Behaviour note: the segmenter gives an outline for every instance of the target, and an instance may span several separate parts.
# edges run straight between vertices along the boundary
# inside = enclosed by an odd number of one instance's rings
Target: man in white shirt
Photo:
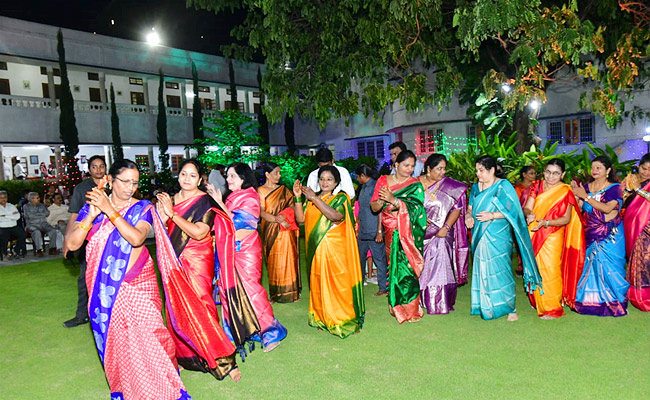
[[[25,241],[27,236],[25,231],[17,223],[20,218],[20,214],[17,208],[13,205],[7,202],[8,198],[7,192],[3,190],[4,191],[0,191],[0,251],[5,259],[11,259],[11,253],[7,253],[7,246],[11,235],[17,239],[17,245],[19,253],[23,258],[25,255]]]
[[[222,164],[218,164],[213,168],[208,177],[208,183],[214,186],[215,190],[220,189],[222,194],[226,191],[226,182],[223,173],[225,168]]]
[[[355,198],[355,191],[350,174],[346,169],[334,164],[334,160],[332,152],[328,149],[322,148],[316,152],[315,157],[318,164],[319,168],[326,165],[330,165],[336,167],[339,172],[341,177],[341,181],[340,183],[333,192],[333,194],[337,194],[338,192],[343,191],[349,195],[350,199]],[[318,168],[310,173],[307,183],[307,186],[316,192],[320,192],[320,188],[318,180]]]
[[[392,163],[391,168],[391,174],[395,174],[395,169],[394,165],[398,155],[403,151],[406,151],[407,149],[406,145],[402,142],[398,141],[393,143],[389,146],[389,150],[391,158]],[[413,172],[412,176],[419,177],[422,173],[424,169],[424,164],[420,160],[416,160],[416,163]]]
[[[13,173],[14,171],[14,179],[19,180],[24,180],[26,177],[25,169],[18,159],[15,159]]]
[[[47,218],[47,222],[51,225],[57,228],[61,233],[61,234],[65,234],[69,220],[71,215],[68,211],[68,206],[63,203],[63,196],[59,193],[55,193],[52,198],[52,204],[48,207],[49,215]]]

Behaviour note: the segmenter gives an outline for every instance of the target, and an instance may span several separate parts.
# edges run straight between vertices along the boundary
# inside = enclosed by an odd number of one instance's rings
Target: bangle
[[[175,216],[178,215],[174,212],[169,218],[172,222],[173,221]]]
[[[82,223],[84,222],[79,222],[78,225],[79,228],[87,232],[91,229],[92,225],[86,225]]]
[[[396,198],[392,204],[395,208],[399,208],[399,200],[397,199]]]
[[[122,216],[116,211],[114,211],[109,217],[111,223],[115,224],[115,221]]]
[[[451,226],[449,225],[445,222],[443,225],[443,228],[445,228],[449,231],[451,230]]]
[[[377,233],[381,233],[379,234],[383,233],[383,230],[378,230]]]
[[[545,228],[548,228],[549,226],[549,220],[545,220]]]
[[[294,199],[295,203],[302,203],[302,197],[300,196],[301,197],[297,196],[294,196]]]

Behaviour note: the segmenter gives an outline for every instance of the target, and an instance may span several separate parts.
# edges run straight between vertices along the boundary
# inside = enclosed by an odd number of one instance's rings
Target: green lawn
[[[455,313],[445,316],[426,316],[420,323],[399,325],[387,312],[386,298],[372,297],[377,287],[369,284],[366,291],[366,324],[360,333],[343,340],[307,326],[308,290],[303,290],[303,298],[299,303],[274,305],[276,316],[288,329],[289,335],[278,349],[267,355],[257,349],[240,366],[243,378],[238,385],[229,380],[219,382],[207,374],[183,371],[182,378],[194,399],[393,399],[650,399],[650,316],[632,308],[628,316],[616,319],[581,316],[571,312],[557,321],[539,320],[522,293],[518,293],[519,322],[508,323],[505,318],[490,322],[469,315],[470,293],[468,284],[460,289]],[[0,268],[0,399],[109,399],[109,393],[88,325],[66,330],[60,323],[73,315],[76,299],[76,271],[58,260]]]

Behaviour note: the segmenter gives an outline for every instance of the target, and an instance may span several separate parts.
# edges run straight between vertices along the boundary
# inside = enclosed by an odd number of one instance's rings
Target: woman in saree
[[[569,185],[562,183],[565,173],[565,164],[562,159],[554,158],[547,163],[544,172],[544,180],[533,182],[524,212],[528,225],[537,264],[543,283],[543,294],[538,288],[529,296],[532,306],[536,308],[540,319],[555,319],[564,315],[563,303],[574,308],[577,283],[581,276],[585,255],[585,240],[578,205]]]
[[[287,335],[287,329],[276,320],[266,291],[261,283],[262,269],[262,246],[257,227],[260,217],[260,201],[259,196],[255,188],[256,180],[252,170],[247,164],[235,163],[228,167],[226,180],[228,188],[227,196],[224,204],[222,192],[209,185],[208,192],[217,203],[233,221],[235,230],[235,262],[236,270],[251,303],[260,326],[261,332],[254,340],[261,342],[265,352],[269,352],[276,348]],[[222,241],[222,237],[215,237],[216,242]]]
[[[576,290],[575,311],[582,314],[617,317],[627,315],[627,292],[630,285],[625,280],[625,239],[620,211],[623,202],[620,184],[616,182],[616,174],[612,167],[611,160],[606,156],[598,156],[592,160],[591,169],[592,182],[580,186],[574,182],[571,183],[574,195],[578,198],[585,224],[586,254],[583,271]]]
[[[419,179],[425,189],[424,205],[427,216],[427,228],[424,237],[424,265],[422,273],[419,278],[421,301],[429,314],[447,314],[454,309],[457,291],[457,286],[467,282],[469,248],[467,230],[464,221],[466,205],[466,185],[445,176],[447,161],[443,154],[433,154],[425,161],[425,168],[426,174],[421,175]]]
[[[300,300],[301,284],[298,245],[299,229],[295,222],[294,201],[292,192],[285,186],[280,184],[281,173],[280,168],[277,164],[268,161],[263,167],[266,179],[264,184],[258,188],[261,207],[261,234],[263,239],[264,251],[269,280],[269,293],[271,302],[288,303]]]
[[[153,224],[155,231],[157,259],[165,292],[166,307],[170,314],[169,324],[198,351],[206,346],[206,338],[219,334],[218,326],[212,319],[204,318],[198,299],[187,290],[189,283],[186,279],[161,220],[151,203],[145,200],[135,201],[132,197],[139,183],[139,174],[136,164],[129,160],[121,160],[114,163],[105,179],[112,188],[110,198],[104,193],[105,182],[86,194],[87,204],[80,210],[78,218],[66,236],[67,248],[75,250],[88,240],[86,255],[87,261],[86,281],[89,289],[89,313],[95,342],[111,391],[111,399],[189,399],[188,395],[178,373],[173,339],[163,322],[161,311],[162,305],[152,258],[143,243]]]
[[[513,232],[523,260],[523,274],[526,291],[530,293],[541,286],[541,278],[538,271],[530,238],[519,199],[512,185],[503,177],[502,172],[497,172],[497,162],[493,156],[480,156],[476,162],[476,174],[479,181],[473,185],[470,193],[468,210],[465,219],[466,227],[472,229],[472,240],[473,268],[471,288],[471,315],[480,315],[484,319],[497,319],[507,314],[507,321],[516,321],[515,284],[512,267]]]
[[[630,302],[641,311],[650,311],[650,254],[648,250],[650,246],[650,154],[646,154],[640,159],[638,174],[628,175],[625,180],[625,186],[628,197],[626,201],[627,206],[623,217],[626,245],[626,251],[628,258],[628,267],[627,280],[630,284],[628,295]]]
[[[381,212],[389,270],[388,294],[389,310],[399,323],[420,321],[423,314],[420,304],[420,286],[418,280],[422,272],[424,262],[422,251],[427,218],[423,203],[424,199],[424,189],[418,179],[411,177],[415,164],[416,158],[413,152],[407,150],[399,153],[395,162],[395,174],[381,176],[378,180],[370,204],[373,212]]]
[[[344,338],[359,331],[363,325],[365,313],[365,307],[359,257],[355,233],[353,212],[349,197],[344,191],[334,192],[341,180],[339,170],[334,166],[326,165],[318,169],[318,180],[321,191],[317,194],[311,188],[301,185],[299,181],[294,182],[293,192],[296,197],[295,209],[296,221],[305,223],[306,259],[309,270],[310,297],[308,322],[310,326],[325,330],[338,337]],[[303,211],[302,198],[303,193],[308,201]]]
[[[529,189],[533,183],[536,179],[536,174],[535,169],[531,166],[524,166],[519,170],[520,181],[514,185],[514,188],[520,201],[522,209],[524,208],[527,203],[529,197],[530,191]],[[518,265],[516,270],[517,276],[522,276],[523,272],[523,266],[521,256],[517,250],[518,258]],[[515,248],[517,247],[515,243]]]
[[[175,252],[190,283],[192,292],[200,301],[200,309],[204,312],[206,317],[214,320],[214,326],[218,328],[218,336],[210,337],[206,353],[199,354],[188,345],[185,339],[181,337],[169,326],[176,348],[176,356],[178,363],[186,369],[210,373],[220,380],[229,375],[234,381],[239,381],[241,375],[235,360],[235,348],[219,324],[219,318],[215,302],[212,297],[215,265],[213,240],[210,232],[213,227],[216,211],[206,193],[198,188],[201,183],[202,167],[195,159],[184,160],[180,167],[178,182],[181,190],[171,198],[166,192],[158,194],[156,207],[167,229]],[[215,367],[210,367],[210,360]],[[168,313],[167,320],[171,319]]]

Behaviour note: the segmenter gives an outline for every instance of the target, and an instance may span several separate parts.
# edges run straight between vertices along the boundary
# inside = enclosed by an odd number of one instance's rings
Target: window
[[[239,111],[243,113],[244,111],[244,103],[242,102],[237,102]],[[229,101],[225,101],[225,109],[227,110],[231,110],[231,102]]]
[[[99,74],[97,73],[88,72],[88,80],[93,81],[99,81]]]
[[[200,98],[201,108],[203,110],[213,110],[213,100],[211,99]]]
[[[263,111],[262,110],[261,104],[258,103],[254,103],[253,106],[253,110],[255,114],[259,114]]]
[[[183,160],[183,155],[171,155],[171,169],[172,173],[178,173],[179,171],[179,167]]]
[[[260,91],[256,91],[254,92],[253,93],[253,98],[259,98],[261,97],[261,93]]]
[[[416,140],[416,150],[418,151],[419,155],[423,154],[440,153],[444,151],[444,134],[442,128],[434,128],[424,130],[426,129],[419,130]]]
[[[479,132],[480,132],[475,125],[468,125],[467,128],[467,144],[470,145],[476,145]]]
[[[142,86],[143,84],[143,80],[142,78],[138,78],[130,77],[129,79],[129,83],[133,85],[138,85]]]
[[[7,67],[7,63],[3,61],[0,61],[0,70],[5,70],[9,69]]]
[[[10,87],[9,80],[7,79],[0,79],[0,95],[10,95]]]
[[[59,68],[53,68],[53,75],[56,76],[60,76],[61,74],[61,72]],[[40,71],[41,75],[47,75],[47,67],[40,67]]]
[[[174,108],[181,108],[181,98],[182,97],[178,96],[167,95],[166,98],[166,103],[167,107]]]
[[[165,82],[165,87],[171,89],[179,89],[179,83],[177,82]]]
[[[593,116],[586,116],[588,117],[576,118],[570,118],[562,120],[557,120],[548,122],[548,139],[551,143],[568,144],[578,144],[584,142],[594,142],[594,120]]]
[[[210,87],[206,86],[198,86],[198,91],[200,92],[209,93],[210,91]]]
[[[101,102],[101,98],[100,89],[98,88],[89,88],[89,98],[91,102]]]
[[[384,143],[383,139],[372,139],[370,140],[361,140],[356,143],[357,151],[357,157],[365,156],[377,158],[379,160],[384,160]]]
[[[144,93],[140,92],[131,92],[131,104],[136,105],[143,105],[145,104],[144,97]]]
[[[42,86],[43,98],[50,98],[49,87],[48,83],[42,83]],[[56,84],[54,85],[55,89],[55,98],[60,100],[61,96],[61,86],[60,84]]]

